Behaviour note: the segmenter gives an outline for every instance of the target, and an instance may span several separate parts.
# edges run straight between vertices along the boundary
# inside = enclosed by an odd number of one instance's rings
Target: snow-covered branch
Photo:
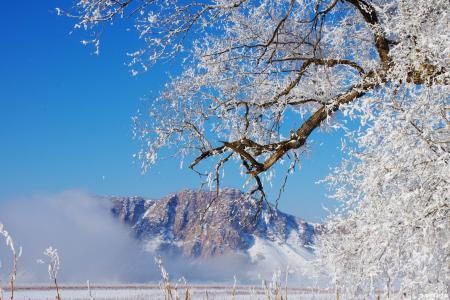
[[[450,58],[448,26],[450,4],[445,0],[339,0],[265,0],[261,1],[241,0],[184,1],[136,0],[123,1],[101,0],[83,0],[61,13],[75,18],[75,26],[94,35],[94,40],[105,23],[133,22],[143,47],[132,51],[130,64],[133,75],[148,69],[156,60],[172,58],[178,55],[182,60],[182,71],[169,82],[159,98],[151,102],[149,112],[135,118],[135,134],[144,144],[139,154],[144,172],[163,156],[194,159],[190,166],[206,178],[211,187],[219,182],[217,175],[225,162],[235,160],[241,163],[244,175],[254,180],[258,190],[262,191],[263,184],[272,178],[274,166],[279,162],[292,159],[301,153],[314,131],[318,129],[340,126],[333,116],[341,108],[383,93],[394,96],[396,91],[412,84],[420,91],[425,86],[448,85]],[[204,161],[211,161],[215,166],[211,166]]]

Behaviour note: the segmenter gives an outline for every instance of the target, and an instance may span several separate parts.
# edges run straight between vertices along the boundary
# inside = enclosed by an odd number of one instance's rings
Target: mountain
[[[313,268],[311,261],[314,257],[311,248],[314,236],[320,230],[320,226],[308,223],[297,217],[281,212],[271,205],[263,204],[260,214],[257,214],[258,205],[255,199],[247,199],[241,191],[234,189],[222,189],[217,200],[215,192],[199,190],[186,190],[171,194],[159,200],[151,200],[140,197],[114,197],[110,198],[113,204],[111,211],[115,217],[131,228],[137,239],[142,242],[147,251],[174,255],[199,261],[238,255],[253,266],[261,266],[270,271],[289,265],[290,269],[299,269],[306,271]],[[205,209],[209,204],[209,208],[205,214]]]

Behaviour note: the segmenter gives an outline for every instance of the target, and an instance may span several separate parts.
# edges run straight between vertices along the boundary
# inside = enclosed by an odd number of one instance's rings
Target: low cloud
[[[154,260],[156,254],[145,251],[145,244],[136,240],[131,229],[117,220],[111,213],[112,202],[107,198],[98,197],[83,191],[73,190],[51,195],[35,195],[26,199],[17,199],[0,202],[0,220],[12,236],[17,247],[23,247],[23,254],[19,261],[17,282],[20,284],[48,282],[47,266],[37,263],[38,259],[44,259],[43,251],[50,246],[58,249],[61,261],[61,266],[58,278],[60,282],[71,283],[81,283],[87,280],[96,283],[106,283],[157,282],[162,278]],[[252,264],[246,255],[237,253],[209,259],[194,260],[175,255],[162,255],[165,266],[174,282],[183,276],[189,283],[233,283],[234,274],[240,283],[260,283],[261,277],[257,274],[262,273],[265,278],[270,280],[272,270],[267,270],[266,266]],[[7,280],[11,267],[11,254],[2,239],[0,245],[0,279]]]
[[[37,264],[37,259],[43,258],[43,251],[50,245],[58,249],[61,259],[60,280],[67,282],[82,282],[88,279],[103,282],[137,282],[151,279],[149,275],[156,272],[152,257],[149,253],[145,253],[127,228],[112,217],[110,210],[111,203],[106,199],[94,196],[82,191],[67,191],[54,195],[36,195],[27,199],[15,199],[0,203],[0,220],[13,237],[16,247],[22,246],[23,254],[19,261],[18,276],[18,281],[27,282],[45,282],[47,278],[47,270],[45,265]],[[0,248],[0,259],[3,265],[0,271],[4,279],[10,269],[10,253],[2,241]]]
[[[61,282],[78,283],[88,281],[101,283],[157,282],[162,278],[154,260],[155,256],[162,255],[165,266],[174,282],[183,277],[190,282],[219,282],[232,283],[234,273],[241,279],[247,274],[250,266],[243,255],[232,255],[219,258],[196,261],[177,256],[151,253],[145,250],[145,245],[134,238],[131,229],[119,222],[110,212],[112,203],[106,198],[98,197],[82,191],[74,190],[51,195],[35,195],[26,199],[17,199],[0,202],[0,220],[12,236],[17,248],[21,246],[24,250],[18,266],[18,283],[44,283],[48,281],[47,266],[37,263],[37,259],[44,259],[43,251],[49,246],[57,248],[61,259],[61,266],[58,278]],[[11,269],[11,253],[1,240],[0,249],[0,259],[2,263],[0,270],[0,277],[5,281]]]

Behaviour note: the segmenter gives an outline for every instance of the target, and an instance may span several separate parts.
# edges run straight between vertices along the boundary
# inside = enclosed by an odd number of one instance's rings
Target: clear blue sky
[[[192,171],[178,169],[178,162],[170,161],[162,162],[143,176],[140,172],[139,163],[133,161],[132,155],[139,150],[139,144],[131,138],[131,118],[142,105],[141,98],[156,93],[164,83],[166,72],[175,69],[175,65],[158,66],[147,73],[133,78],[124,64],[127,60],[125,53],[136,49],[138,45],[135,32],[117,26],[104,33],[100,56],[92,55],[92,49],[81,46],[79,34],[68,35],[73,25],[70,20],[55,15],[54,7],[67,7],[72,1],[42,1],[7,1],[3,3],[0,19],[1,56],[0,69],[0,199],[10,199],[41,193],[52,193],[70,189],[81,189],[101,195],[141,195],[154,198],[185,188],[198,187],[201,181]],[[280,204],[281,209],[313,221],[319,221],[325,214],[321,205],[330,205],[330,201],[325,199],[325,189],[314,183],[326,175],[330,167],[336,165],[340,158],[338,133],[326,134],[316,134],[310,157],[303,160],[303,169],[289,179],[288,185]],[[239,187],[243,182],[236,169],[234,174],[227,172],[227,185]]]

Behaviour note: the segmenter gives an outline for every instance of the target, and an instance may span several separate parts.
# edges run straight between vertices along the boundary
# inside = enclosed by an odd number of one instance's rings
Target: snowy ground
[[[152,285],[120,285],[118,286],[98,286],[91,289],[92,298],[98,300],[114,300],[118,299],[129,300],[153,299],[157,300],[161,299],[164,300],[164,296],[158,286]],[[193,299],[214,299],[218,300],[233,299],[232,287],[206,285],[204,286],[194,286],[190,288],[190,294]],[[15,293],[14,298],[18,300],[55,300],[55,293],[53,289],[43,286],[30,286],[28,287],[19,287]],[[306,289],[288,289],[288,299],[317,300],[329,300],[334,299],[333,294],[326,291],[314,291]],[[60,293],[63,300],[91,300],[87,287],[81,286],[62,286]],[[247,300],[268,299],[264,296],[264,292],[260,287],[241,286],[236,288],[234,300]],[[185,288],[181,288],[177,290],[181,299],[184,299]],[[5,290],[5,299],[8,295]],[[173,292],[175,297],[175,290]]]

